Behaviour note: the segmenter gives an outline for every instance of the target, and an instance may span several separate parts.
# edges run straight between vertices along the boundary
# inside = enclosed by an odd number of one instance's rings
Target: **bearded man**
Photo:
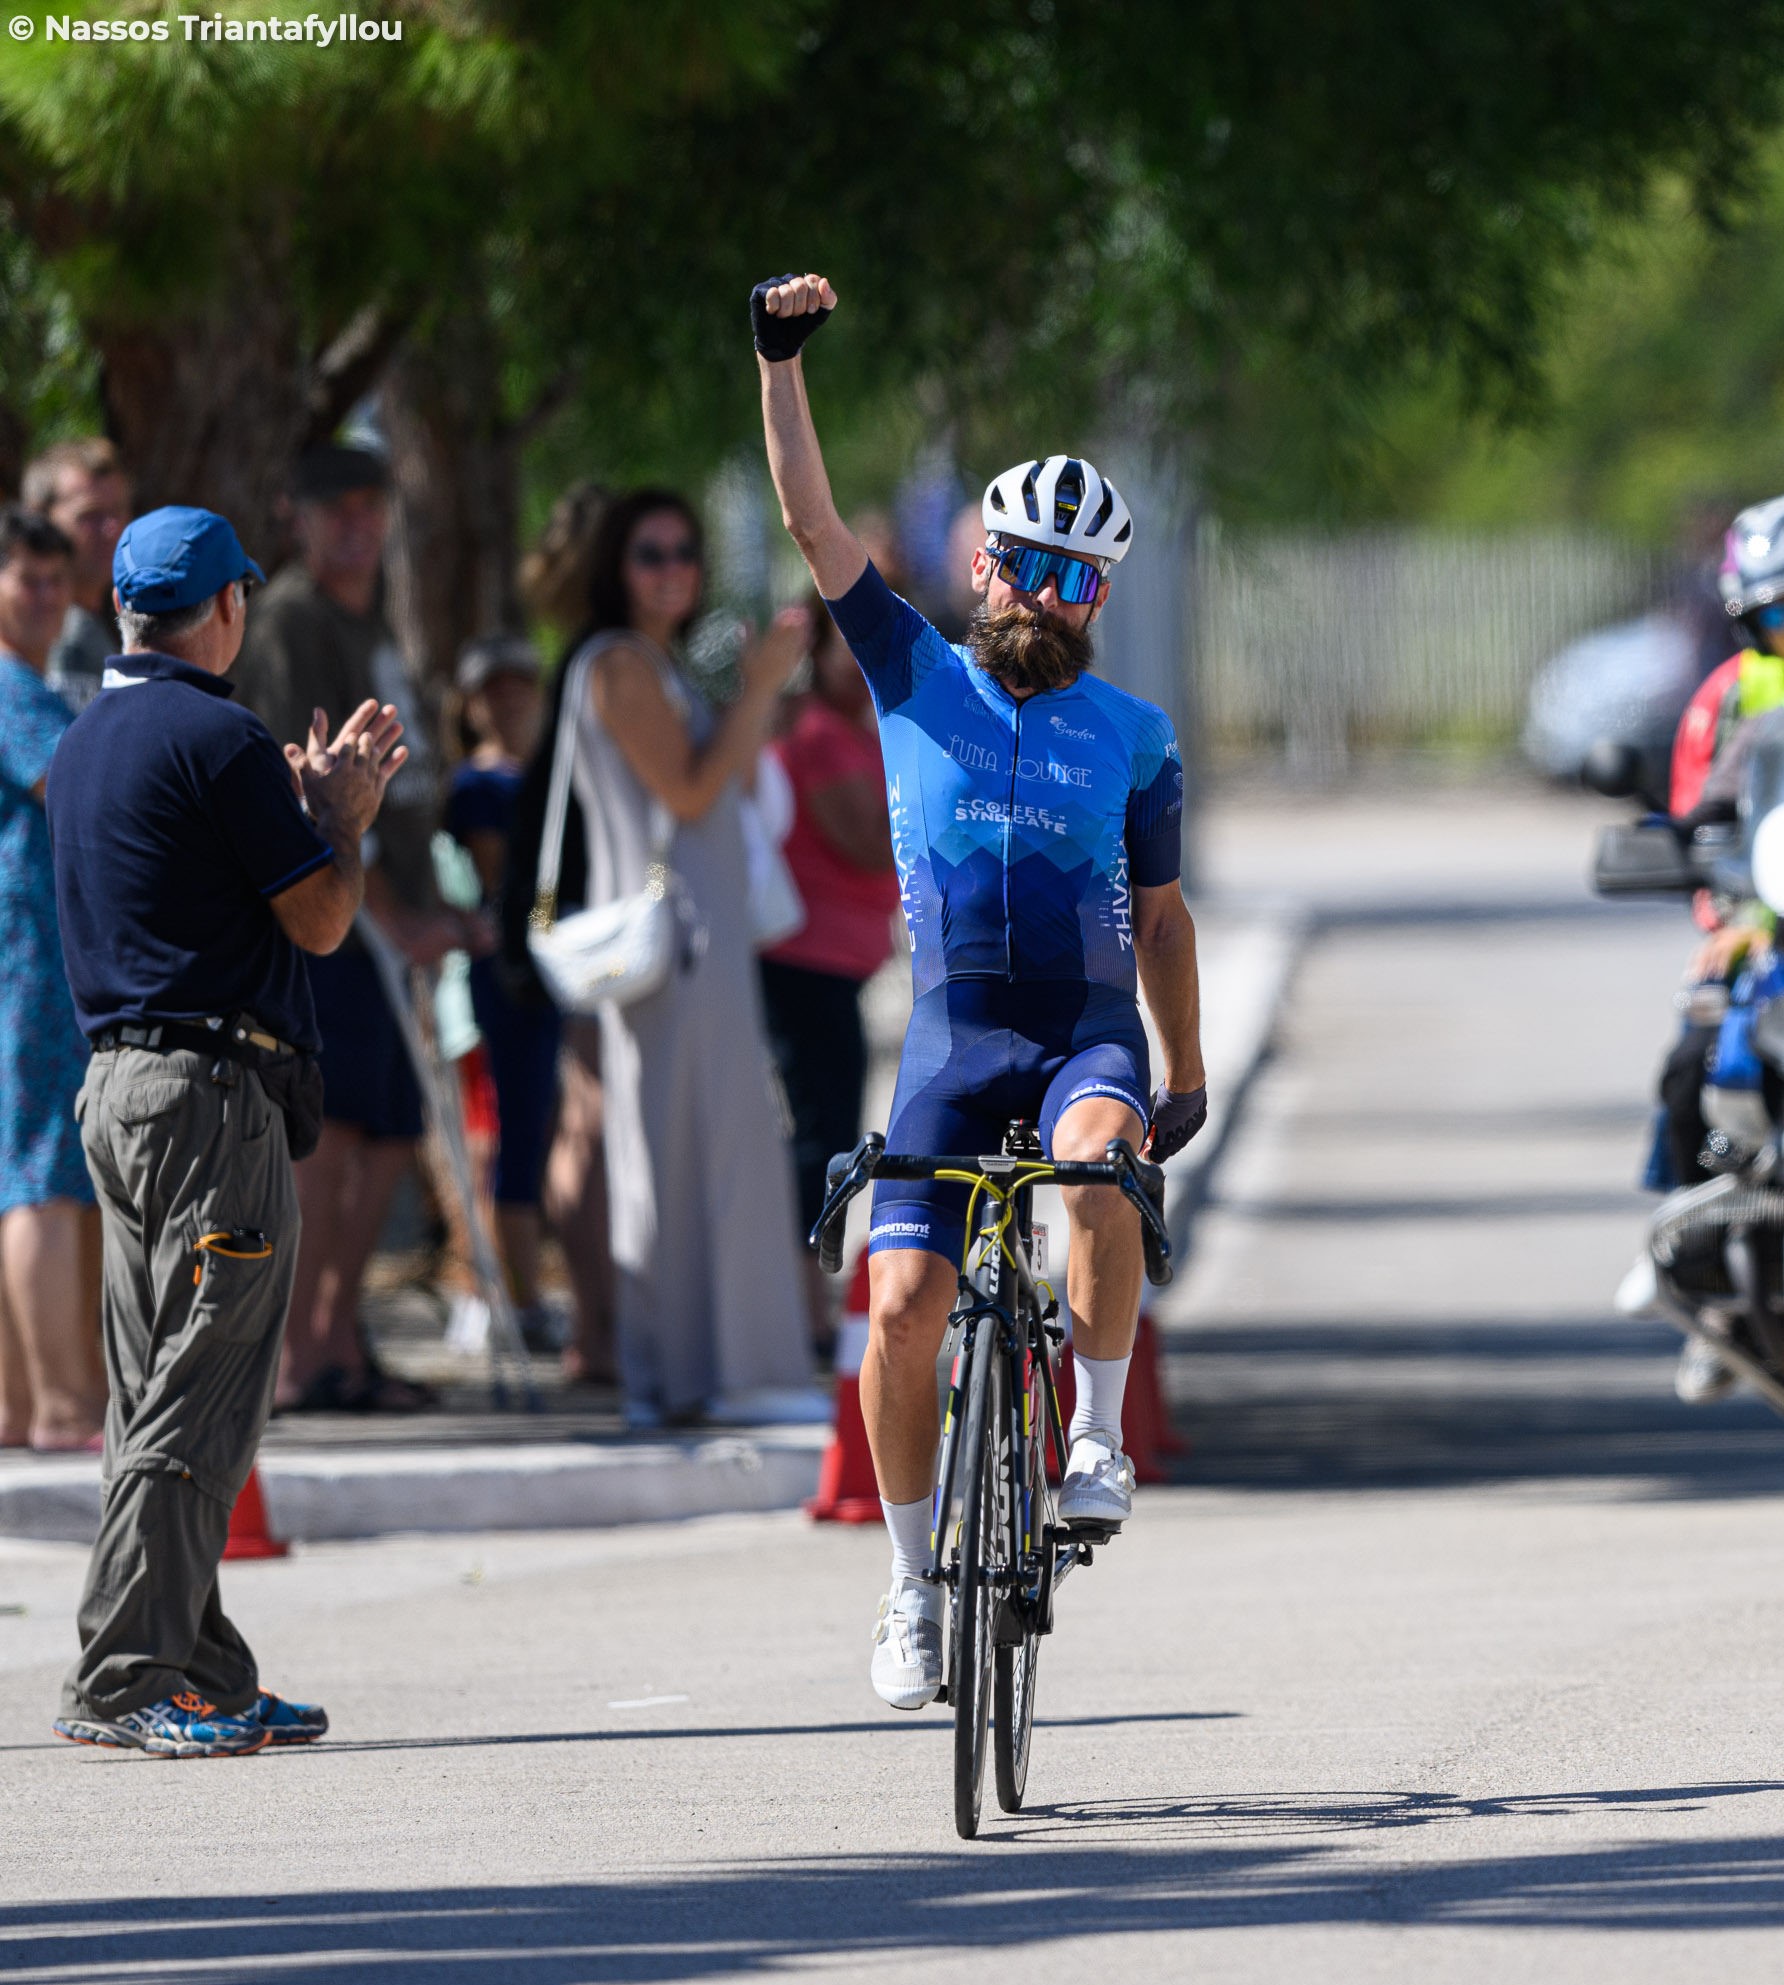
[[[901,900],[911,942],[915,999],[887,1135],[887,1151],[931,1156],[999,1151],[1010,1119],[1034,1120],[1050,1158],[1099,1161],[1117,1138],[1161,1161],[1182,1147],[1207,1118],[1194,929],[1180,886],[1181,762],[1169,717],[1093,675],[1091,634],[1134,529],[1126,503],[1087,460],[1060,455],[1015,465],[988,485],[982,505],[985,541],[972,554],[973,611],[965,644],[954,647],[887,585],[836,511],[806,395],[801,347],[837,305],[832,284],[816,273],[758,284],[751,300],[769,459],[786,524],[866,678],[879,716]],[[859,1386],[894,1558],[870,1669],[875,1690],[894,1708],[918,1709],[942,1683],[943,1589],[929,1578],[934,1467],[939,1432],[935,1367],[965,1247],[966,1188],[949,1183],[878,1183],[870,1235],[870,1336]],[[1132,1469],[1122,1449],[1121,1404],[1137,1321],[1143,1262],[1139,1215],[1115,1187],[1066,1189],[1069,1283],[1078,1389],[1060,1519],[1106,1538],[1131,1515]],[[1154,1093],[1137,993],[1143,992],[1163,1046],[1164,1080]]]

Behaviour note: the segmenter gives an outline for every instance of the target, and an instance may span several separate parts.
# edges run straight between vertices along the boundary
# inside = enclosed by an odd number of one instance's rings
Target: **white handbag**
[[[777,757],[765,751],[758,761],[755,794],[744,794],[739,801],[741,829],[749,877],[749,902],[753,943],[758,951],[767,951],[791,938],[805,926],[808,912],[782,848],[792,824],[795,804],[791,785]]]
[[[588,1016],[607,1003],[624,1005],[649,996],[667,981],[677,953],[681,925],[669,859],[675,823],[661,802],[652,801],[650,850],[644,887],[633,894],[557,919],[557,898],[576,738],[576,716],[587,694],[592,657],[584,655],[571,662],[556,742],[537,872],[535,903],[529,918],[528,945],[536,969],[554,1003],[563,1011]]]

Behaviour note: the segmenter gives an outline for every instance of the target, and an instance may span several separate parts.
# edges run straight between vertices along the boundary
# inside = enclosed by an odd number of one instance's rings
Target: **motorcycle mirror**
[[[1767,812],[1754,829],[1751,841],[1750,868],[1754,893],[1773,911],[1784,911],[1784,806],[1777,806]]]
[[[1580,768],[1581,782],[1588,788],[1608,798],[1620,799],[1638,796],[1642,770],[1640,754],[1636,747],[1624,741],[1605,738],[1595,742],[1586,753]]]

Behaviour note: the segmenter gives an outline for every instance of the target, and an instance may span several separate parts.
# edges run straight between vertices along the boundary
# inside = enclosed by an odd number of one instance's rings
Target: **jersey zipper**
[[[1008,801],[1003,878],[1004,913],[1006,936],[1006,978],[1014,980],[1014,936],[1012,875],[1015,834],[1015,814],[1017,787],[1017,773],[1021,754],[1020,736],[1023,701],[1013,699],[1013,742]]]

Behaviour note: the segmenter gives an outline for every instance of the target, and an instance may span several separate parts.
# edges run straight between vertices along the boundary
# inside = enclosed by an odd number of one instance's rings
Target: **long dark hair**
[[[591,635],[632,624],[624,567],[626,553],[636,529],[646,518],[667,511],[681,516],[703,560],[704,540],[699,518],[686,498],[667,488],[643,488],[613,499],[602,515],[590,546],[587,614],[553,671],[539,739],[516,800],[500,902],[502,977],[512,996],[543,1004],[547,997],[532,968],[527,945],[527,921],[534,899],[540,844],[570,660]],[[560,911],[587,900],[586,834],[580,807],[572,791],[567,816],[559,886]],[[699,601],[676,632],[683,636],[699,610]]]
[[[596,530],[589,558],[588,617],[571,650],[594,633],[630,626],[630,606],[624,568],[626,554],[637,527],[649,517],[666,512],[677,514],[686,525],[698,555],[704,559],[704,538],[700,522],[690,503],[677,492],[664,488],[644,488],[619,497],[609,505]],[[699,601],[675,632],[683,637],[699,609]]]

